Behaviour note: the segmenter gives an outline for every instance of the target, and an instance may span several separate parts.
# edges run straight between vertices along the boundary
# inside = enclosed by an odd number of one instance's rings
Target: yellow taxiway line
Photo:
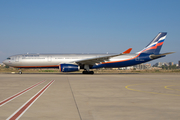
[[[144,85],[142,84],[131,84],[133,85],[129,85],[125,86],[126,89],[138,92],[148,93],[155,94],[168,95],[176,96],[180,96],[180,95],[174,94],[167,94],[163,93],[151,92],[139,90],[135,89],[129,88],[131,86]],[[175,86],[173,85],[169,85],[164,87],[166,89],[176,90],[180,91],[180,90],[176,89],[167,88],[170,86]],[[146,84],[148,83],[143,83]]]

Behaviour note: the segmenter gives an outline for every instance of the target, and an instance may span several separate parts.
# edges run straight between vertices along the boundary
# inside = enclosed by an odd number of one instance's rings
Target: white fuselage
[[[20,67],[18,68],[25,67],[25,68],[32,67],[55,67],[60,65],[58,64],[69,63],[74,63],[74,62],[79,60],[93,58],[98,57],[111,55],[109,54],[21,54],[19,55],[15,55],[8,58],[4,61],[2,62],[5,64],[9,66],[16,67]],[[138,54],[126,54],[128,55],[117,56],[119,57],[114,57],[108,60],[111,61],[117,61],[129,59],[134,57]]]

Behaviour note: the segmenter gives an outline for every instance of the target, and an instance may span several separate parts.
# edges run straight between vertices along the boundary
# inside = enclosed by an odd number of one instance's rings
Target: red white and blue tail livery
[[[159,53],[164,42],[167,34],[166,32],[162,32],[158,34],[142,51],[138,52],[140,53],[144,52],[143,53],[155,54],[159,54]]]
[[[89,70],[92,70],[90,69],[105,68],[111,68],[124,67],[131,66],[143,63],[159,58],[164,57],[168,54],[171,54],[175,52],[172,52],[160,54],[160,51],[166,37],[167,33],[165,32],[160,32],[145,48],[138,52],[134,54],[130,54],[132,48],[130,48],[123,52],[119,54],[24,54],[14,55],[7,58],[3,63],[9,66],[11,66],[17,68],[55,68],[59,69],[60,72],[70,72],[77,71],[81,69],[84,69],[83,74],[93,74],[94,72]],[[22,73],[21,70],[19,73],[23,74]]]

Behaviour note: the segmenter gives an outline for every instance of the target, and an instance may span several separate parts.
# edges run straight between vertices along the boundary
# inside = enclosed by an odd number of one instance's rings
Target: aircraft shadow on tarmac
[[[75,73],[22,73],[25,74],[44,74],[48,75],[46,74],[53,75],[51,74],[58,75],[120,75],[133,74],[141,74],[139,73],[99,73],[89,74]],[[9,74],[13,74],[11,73],[6,73]],[[14,73],[17,74],[19,73]]]

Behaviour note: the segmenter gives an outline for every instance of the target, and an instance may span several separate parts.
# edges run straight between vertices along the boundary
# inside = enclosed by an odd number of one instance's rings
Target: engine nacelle
[[[80,67],[78,65],[70,64],[60,64],[59,67],[60,72],[68,72],[79,71]]]

